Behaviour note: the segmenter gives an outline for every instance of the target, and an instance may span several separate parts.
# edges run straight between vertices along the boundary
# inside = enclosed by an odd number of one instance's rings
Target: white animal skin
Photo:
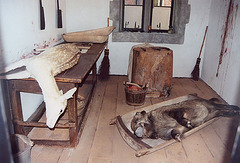
[[[64,94],[61,89],[59,92],[54,76],[65,70],[70,68],[74,66],[78,61],[81,55],[80,50],[75,44],[62,44],[57,46],[49,48],[40,54],[27,59],[23,59],[10,65],[6,67],[4,71],[0,72],[0,73],[5,73],[20,67],[26,66],[26,70],[11,74],[9,74],[4,76],[0,76],[0,78],[9,79],[19,79],[32,77],[37,81],[42,91],[42,92],[46,106],[46,115],[47,121],[46,123],[49,128],[54,128],[55,125],[60,115],[64,112],[67,105],[67,100],[74,94],[77,89],[75,87],[71,89]]]

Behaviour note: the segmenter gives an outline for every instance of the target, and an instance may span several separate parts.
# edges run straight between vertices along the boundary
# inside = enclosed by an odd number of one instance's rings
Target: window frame
[[[128,42],[149,43],[157,43],[178,44],[183,44],[184,42],[184,38],[186,25],[189,21],[190,15],[190,11],[191,9],[189,3],[188,5],[188,0],[175,0],[174,3],[174,8],[172,21],[173,23],[174,30],[169,32],[170,33],[159,33],[135,32],[131,32],[123,31],[122,28],[122,0],[114,0],[110,1],[110,20],[112,20],[112,25],[116,27],[112,34],[112,41],[115,42]]]
[[[121,0],[123,1],[122,6],[123,6],[122,9],[122,31],[137,32],[139,31],[142,32],[144,31],[143,27],[144,29],[144,21],[145,5],[145,0],[143,0],[143,4],[141,5],[125,5],[125,0]],[[125,23],[124,21],[124,17],[125,11],[124,13],[125,9],[125,6],[142,6],[142,14],[141,23],[142,21],[141,26],[141,28],[126,28],[124,27]]]
[[[153,13],[153,8],[156,7],[162,7],[171,8],[170,16],[169,21],[169,29],[167,30],[163,30],[161,29],[157,30],[159,29],[154,29],[150,28],[152,29],[149,31],[154,32],[168,33],[172,33],[170,32],[173,31],[173,17],[172,19],[173,15],[174,5],[174,0],[171,1],[171,7],[166,6],[162,6],[162,0],[161,1],[161,5],[159,6],[153,6],[153,0],[151,0],[151,10],[150,14],[151,12],[150,16],[151,15],[150,19],[150,23],[151,27],[152,27],[153,21],[152,23]]]

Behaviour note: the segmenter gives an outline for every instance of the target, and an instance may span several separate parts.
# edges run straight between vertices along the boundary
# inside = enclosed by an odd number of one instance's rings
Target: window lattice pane
[[[153,0],[153,6],[161,6],[161,0]]]
[[[152,23],[152,29],[161,30],[168,30],[169,28],[169,24],[170,16],[171,8],[161,7],[155,7],[153,8]]]
[[[125,5],[143,5],[143,0],[125,0]]]
[[[139,29],[141,28],[142,20],[142,7],[138,6],[125,6],[124,15],[124,28],[132,28]]]
[[[162,6],[166,6],[171,7],[171,4],[172,0],[162,0]]]
[[[171,7],[171,1],[173,0],[153,0],[153,6],[155,7],[159,6],[157,7],[163,7],[161,6],[167,7]]]

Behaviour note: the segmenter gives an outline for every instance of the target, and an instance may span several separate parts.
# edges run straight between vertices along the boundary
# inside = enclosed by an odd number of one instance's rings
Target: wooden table
[[[96,63],[105,47],[106,43],[100,44],[93,44],[87,52],[87,53],[82,54],[77,64],[73,67],[54,77],[60,90],[62,89],[64,93],[65,92],[70,89],[74,87],[80,88],[85,84],[92,84],[90,95],[85,106],[86,108],[92,96],[94,87],[96,82]],[[16,134],[21,134],[26,135],[30,132],[33,127],[38,127],[47,128],[47,124],[38,121],[42,116],[44,112],[45,106],[43,102],[36,111],[32,115],[27,121],[23,120],[22,108],[21,105],[20,92],[37,93],[41,93],[41,90],[37,82],[31,78],[26,79],[7,80],[10,97],[10,100],[13,118],[14,130]],[[77,113],[77,90],[71,99],[69,99],[67,107],[68,111],[68,123],[64,124],[56,124],[55,128],[69,129],[69,140],[65,141],[56,140],[32,140],[37,144],[53,145],[70,146],[76,146],[78,143],[78,135],[81,124],[83,120],[78,118]],[[89,75],[92,71],[92,80],[86,80]]]

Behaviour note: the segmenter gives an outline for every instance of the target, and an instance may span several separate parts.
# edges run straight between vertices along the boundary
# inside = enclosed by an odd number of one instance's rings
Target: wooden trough
[[[107,41],[108,37],[108,35],[110,35],[115,28],[116,27],[111,26],[109,27],[108,27],[97,29],[90,30],[84,31],[74,32],[68,33],[64,33],[62,36],[65,42],[84,42],[99,43],[103,43]]]
[[[140,112],[144,110],[147,112],[149,112],[163,106],[169,105],[181,102],[188,100],[197,98],[197,96],[193,95],[185,95],[187,96],[183,96],[159,103],[145,107],[132,111],[120,116],[118,116],[111,121],[110,124],[116,124],[120,134],[126,143],[132,148],[136,151],[136,156],[139,157],[154,152],[174,143],[178,142],[177,141],[173,139],[168,141],[158,138],[160,139],[149,139],[145,138],[141,139],[134,135],[134,133],[131,128],[131,121],[136,112]],[[195,128],[185,133],[184,134],[182,138],[183,139],[192,134],[205,127],[215,121],[218,118],[214,118]]]

